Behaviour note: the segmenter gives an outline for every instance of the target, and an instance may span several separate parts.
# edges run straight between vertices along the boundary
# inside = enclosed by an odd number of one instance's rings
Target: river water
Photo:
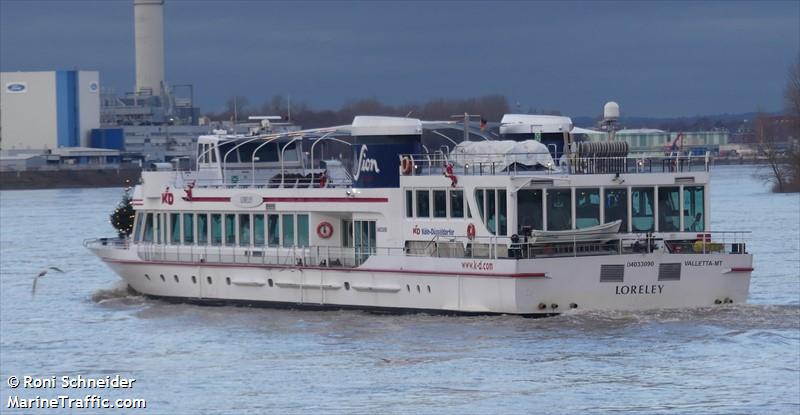
[[[115,274],[80,245],[84,238],[114,235],[107,216],[120,198],[121,189],[9,191],[0,193],[0,413],[60,413],[65,411],[8,409],[9,396],[53,398],[62,395],[79,398],[91,393],[107,398],[145,398],[148,408],[126,412],[159,414],[364,413],[500,413],[654,413],[687,414],[749,413],[800,414],[800,195],[772,195],[765,184],[753,178],[753,168],[729,166],[713,169],[711,222],[714,230],[753,230],[748,249],[756,255],[749,304],[677,311],[627,312],[580,312],[547,319],[528,319],[509,316],[483,317],[450,317],[419,315],[384,316],[354,311],[323,312],[173,305],[128,293]],[[97,377],[120,375],[137,379],[131,389],[110,389],[10,388],[8,378],[78,376]],[[32,277],[45,266],[59,266],[65,273],[50,272],[39,281],[35,298],[31,294]],[[74,410],[78,413],[104,413],[99,410]]]

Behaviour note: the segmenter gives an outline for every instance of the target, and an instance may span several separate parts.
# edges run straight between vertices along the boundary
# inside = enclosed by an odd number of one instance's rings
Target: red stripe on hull
[[[292,203],[327,202],[360,203],[387,203],[389,198],[369,197],[360,198],[340,197],[264,197],[263,200],[265,203],[288,202]]]
[[[228,264],[206,263],[191,263],[168,261],[138,261],[118,260],[103,258],[103,261],[124,264],[145,265],[156,264],[184,266],[221,267],[252,268],[275,269],[299,269],[322,270],[331,270],[349,272],[397,273],[402,274],[428,275],[441,276],[473,276],[503,278],[542,278],[546,277],[546,273],[522,273],[508,274],[486,273],[462,272],[463,273],[453,272],[417,270],[398,270],[359,268],[320,267],[312,266],[293,266],[250,264]]]

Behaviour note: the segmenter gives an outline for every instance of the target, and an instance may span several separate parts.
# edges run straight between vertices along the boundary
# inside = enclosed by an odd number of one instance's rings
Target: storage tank
[[[136,74],[136,90],[140,93],[151,93],[155,95],[162,95],[164,88],[164,46],[163,33],[164,29],[163,18],[163,8],[164,0],[134,0],[135,32]]]

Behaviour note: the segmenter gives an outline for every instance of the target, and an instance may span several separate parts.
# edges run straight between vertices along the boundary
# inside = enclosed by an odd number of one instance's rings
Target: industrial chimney
[[[136,91],[141,94],[163,95],[165,87],[164,80],[164,50],[163,33],[164,29],[163,18],[163,8],[164,0],[134,0],[135,32],[136,74]]]

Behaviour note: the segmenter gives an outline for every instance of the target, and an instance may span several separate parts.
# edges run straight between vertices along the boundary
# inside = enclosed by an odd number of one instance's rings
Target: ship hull
[[[221,304],[318,309],[360,309],[384,312],[424,312],[450,314],[496,314],[551,315],[570,310],[634,310],[701,307],[730,303],[741,303],[747,300],[752,267],[752,255],[719,253],[683,255],[659,253],[517,260],[507,259],[417,258],[373,256],[359,267],[349,268],[144,260],[126,250],[95,248],[95,252],[136,291],[151,297],[202,304]],[[616,266],[621,275],[603,275],[603,266]],[[665,274],[661,264],[679,265],[677,273]]]

